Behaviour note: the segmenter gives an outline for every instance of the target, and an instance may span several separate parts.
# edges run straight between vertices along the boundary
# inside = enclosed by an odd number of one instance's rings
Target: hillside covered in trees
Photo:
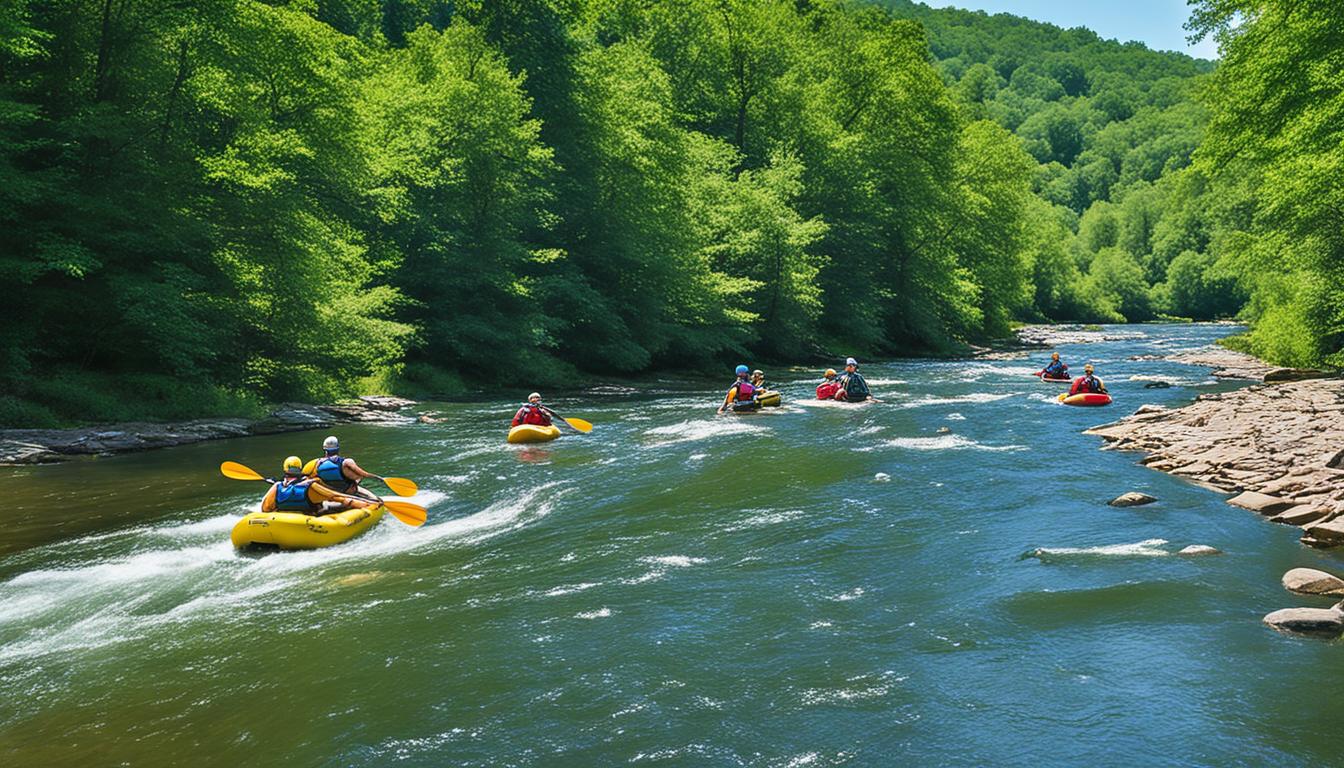
[[[1338,209],[1320,153],[1340,164],[1337,129],[1304,95],[1339,87],[1339,52],[1312,68],[1300,57],[1332,43],[1329,12],[1283,4],[1205,0],[1196,11],[1199,29],[1218,35],[1228,58],[1221,66],[1007,16],[840,0],[292,0],[11,0],[0,7],[0,265],[12,279],[18,308],[0,317],[0,425],[240,412],[277,399],[329,399],[372,389],[434,394],[480,384],[515,387],[733,360],[938,351],[1005,334],[1015,320],[1137,321],[1162,317],[1222,318],[1248,306],[1254,350],[1285,362],[1317,363],[1337,352]]]

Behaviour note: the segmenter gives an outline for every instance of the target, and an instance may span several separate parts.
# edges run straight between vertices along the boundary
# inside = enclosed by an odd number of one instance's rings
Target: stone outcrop
[[[1190,406],[1171,409],[1143,408],[1120,421],[1086,430],[1106,440],[1105,448],[1146,452],[1139,463],[1233,495],[1229,503],[1257,512],[1276,522],[1305,527],[1304,543],[1320,546],[1344,545],[1344,506],[1344,381],[1337,379],[1306,379],[1275,384],[1252,385],[1232,392],[1200,395]]]
[[[1344,632],[1344,613],[1334,608],[1287,608],[1272,612],[1263,618],[1264,623],[1279,631],[1329,638],[1337,637]]]
[[[395,412],[415,402],[386,396],[367,396],[353,402],[321,406],[291,403],[283,405],[262,419],[204,419],[175,423],[136,422],[88,428],[53,430],[0,430],[0,465],[50,463],[81,455],[102,455],[162,448],[216,439],[324,428],[340,423],[396,421],[404,420]]]
[[[1158,501],[1155,497],[1145,494],[1137,492],[1126,492],[1107,503],[1111,506],[1120,507],[1128,507],[1139,506],[1148,504]]]
[[[1271,371],[1278,370],[1264,363],[1254,356],[1214,345],[1208,347],[1165,357],[1160,356],[1156,359],[1168,359],[1176,362],[1209,367],[1213,369],[1212,373],[1215,377],[1264,381]]]
[[[1207,545],[1189,545],[1176,552],[1180,556],[1196,556],[1217,555],[1222,554],[1221,550],[1215,548]]]
[[[1285,589],[1295,593],[1309,595],[1344,595],[1344,580],[1326,572],[1309,568],[1295,568],[1286,572],[1282,578],[1282,583]]]

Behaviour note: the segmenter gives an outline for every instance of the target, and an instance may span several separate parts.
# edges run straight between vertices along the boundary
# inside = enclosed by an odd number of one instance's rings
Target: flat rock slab
[[[1251,510],[1266,515],[1275,515],[1295,505],[1293,501],[1253,491],[1246,491],[1228,500],[1229,504]]]
[[[1344,595],[1344,580],[1326,572],[1320,570],[1308,568],[1295,568],[1286,572],[1282,578],[1282,585],[1289,591],[1300,594],[1315,595]]]
[[[304,404],[285,404],[261,420],[233,419],[204,419],[174,423],[137,422],[84,428],[56,430],[0,430],[0,465],[13,465],[47,463],[64,460],[73,456],[121,453],[168,447],[216,439],[314,429],[347,422],[386,421],[400,419],[393,411],[413,402],[397,398],[372,396],[350,404],[318,406]]]
[[[1303,504],[1292,507],[1272,517],[1272,521],[1289,525],[1304,526],[1321,520],[1330,514],[1329,510],[1323,507]]]
[[[1116,498],[1107,503],[1111,506],[1120,507],[1129,507],[1145,505],[1156,502],[1156,498],[1150,495],[1137,492],[1128,492]]]
[[[1279,631],[1321,637],[1335,638],[1344,632],[1344,613],[1333,608],[1326,609],[1314,608],[1286,608],[1268,614],[1262,619],[1265,624]]]
[[[1319,542],[1329,544],[1337,544],[1344,543],[1344,518],[1308,525],[1305,530],[1307,535]]]

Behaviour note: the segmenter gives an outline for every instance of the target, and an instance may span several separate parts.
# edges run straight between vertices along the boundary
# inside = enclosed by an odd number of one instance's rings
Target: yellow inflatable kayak
[[[781,405],[782,401],[782,392],[765,390],[757,396],[756,400],[764,407],[777,407]]]
[[[330,515],[312,516],[294,512],[255,512],[245,516],[235,524],[231,534],[231,539],[236,549],[254,545],[278,547],[283,550],[312,549],[335,545],[349,540],[367,531],[380,521],[386,510],[381,504],[375,507],[351,509]]]
[[[524,424],[510,429],[507,440],[515,444],[545,442],[557,439],[561,435],[559,428],[553,425],[546,427],[536,425]]]

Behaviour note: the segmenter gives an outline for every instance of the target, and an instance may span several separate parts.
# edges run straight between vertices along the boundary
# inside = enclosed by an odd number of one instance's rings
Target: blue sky
[[[1216,58],[1216,47],[1209,38],[1193,47],[1184,40],[1187,34],[1182,25],[1189,19],[1189,9],[1185,0],[1076,0],[1069,2],[1050,0],[921,0],[932,7],[957,7],[996,13],[1007,13],[1047,22],[1066,28],[1081,26],[1089,28],[1104,38],[1114,38],[1122,41],[1137,40],[1155,49],[1180,51],[1196,57],[1211,59]]]

